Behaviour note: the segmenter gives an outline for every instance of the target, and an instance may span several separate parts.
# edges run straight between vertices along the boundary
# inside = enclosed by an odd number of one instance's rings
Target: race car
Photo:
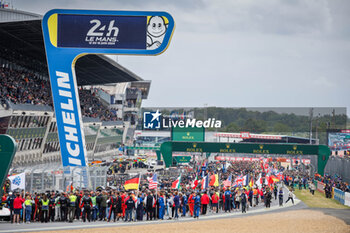
[[[4,206],[0,205],[0,220],[5,221],[10,221],[10,209]]]

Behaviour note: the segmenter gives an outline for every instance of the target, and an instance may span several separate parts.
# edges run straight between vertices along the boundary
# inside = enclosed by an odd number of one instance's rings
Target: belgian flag
[[[140,177],[137,175],[130,179],[125,181],[124,186],[125,190],[135,189],[138,190],[139,186]]]

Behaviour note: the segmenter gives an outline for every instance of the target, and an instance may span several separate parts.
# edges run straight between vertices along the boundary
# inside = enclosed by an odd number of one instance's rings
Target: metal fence
[[[72,168],[68,171],[64,170],[61,165],[55,164],[48,165],[40,165],[29,168],[24,169],[14,168],[12,173],[20,173],[25,172],[26,176],[26,181],[25,190],[31,192],[44,192],[48,190],[66,191],[68,186],[69,188],[71,184],[75,189],[87,188],[96,190],[95,189],[100,186],[106,186],[107,182],[107,172],[109,168],[104,166],[98,167],[85,167],[87,168],[76,167]],[[85,177],[88,177],[88,182],[85,182]]]
[[[334,157],[336,156],[331,156],[329,159],[325,168],[325,173],[334,176],[336,175],[341,177],[343,181],[350,183],[350,159],[346,158]]]

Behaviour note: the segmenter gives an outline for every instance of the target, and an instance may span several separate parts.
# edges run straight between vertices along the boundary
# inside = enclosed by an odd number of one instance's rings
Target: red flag
[[[284,173],[280,172],[278,174],[277,172],[277,177],[279,180],[283,180],[283,174]]]
[[[181,180],[181,174],[172,184],[172,189],[179,189]]]
[[[66,192],[71,192],[75,189],[74,188],[72,183],[66,187]]]
[[[272,182],[277,182],[281,180],[277,177],[273,175],[270,176],[270,178],[274,181]]]
[[[264,167],[266,171],[269,167],[268,162],[267,164],[266,162],[264,166]]]
[[[274,182],[271,176],[269,176],[268,179],[268,185],[270,185],[274,183]]]
[[[216,179],[215,175],[211,175],[210,177],[210,181],[209,186],[214,186]]]
[[[196,175],[196,177],[194,181],[192,182],[191,187],[192,189],[196,189],[196,188],[198,184],[198,175]]]

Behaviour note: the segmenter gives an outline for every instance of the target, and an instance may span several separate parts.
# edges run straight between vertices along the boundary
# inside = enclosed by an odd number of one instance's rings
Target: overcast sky
[[[176,23],[175,33],[167,52],[155,57],[131,56],[119,56],[118,59],[121,64],[146,80],[152,80],[149,98],[142,106],[195,106],[202,107],[205,103],[209,106],[242,107],[307,107],[312,106],[347,107],[349,116],[350,100],[350,0],[236,0],[176,0],[172,1],[158,0],[149,1],[141,0],[59,0],[13,0],[14,7],[18,9],[43,14],[50,9],[55,8],[126,10],[141,10],[166,11],[172,15]]]

